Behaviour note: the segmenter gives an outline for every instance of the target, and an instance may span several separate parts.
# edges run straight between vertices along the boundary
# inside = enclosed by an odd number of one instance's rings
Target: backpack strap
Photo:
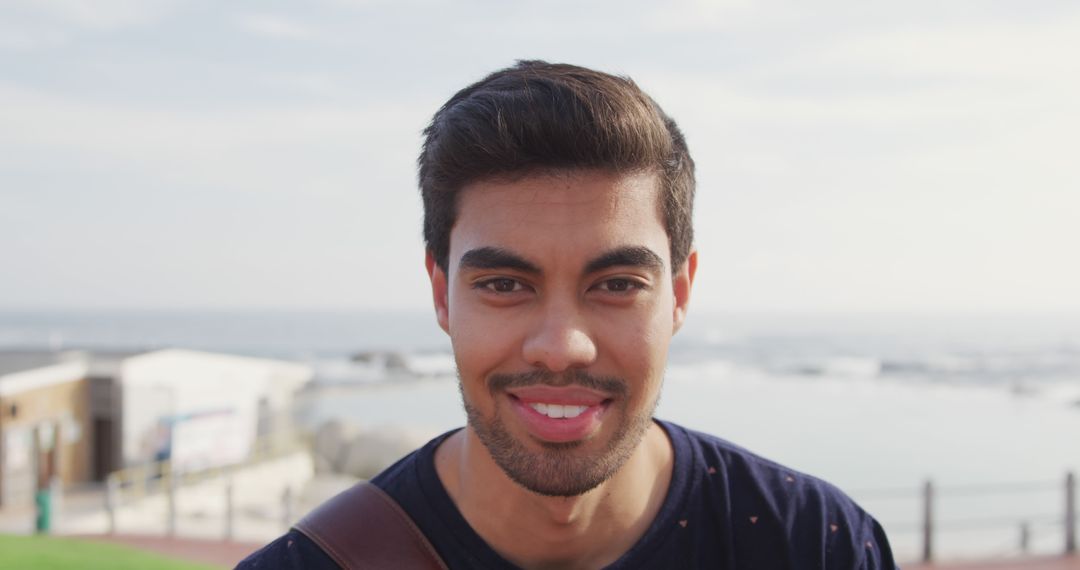
[[[388,568],[418,570],[449,570],[434,548],[399,504],[378,487],[367,482],[360,482],[321,505],[300,520],[293,528],[314,542],[344,570],[360,570],[372,568]]]

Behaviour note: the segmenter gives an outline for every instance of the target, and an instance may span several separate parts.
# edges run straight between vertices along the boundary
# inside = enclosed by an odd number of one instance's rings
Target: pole
[[[226,480],[225,491],[225,541],[232,541],[234,536],[234,516],[235,512],[234,505],[234,490],[232,476],[228,475]]]
[[[1019,545],[1021,554],[1027,555],[1030,547],[1030,524],[1026,521],[1020,523],[1020,545]]]
[[[932,479],[927,479],[924,484],[923,493],[923,506],[924,510],[923,529],[923,553],[922,562],[927,563],[932,562],[933,556],[933,509],[934,491]]]
[[[115,534],[117,529],[117,498],[119,484],[118,479],[115,474],[111,474],[106,478],[105,499],[105,506],[107,515],[108,533]]]
[[[63,486],[61,478],[58,474],[54,474],[51,478],[49,482],[50,491],[53,496],[53,516],[54,520],[58,520],[62,516],[63,506]]]
[[[1065,518],[1064,522],[1065,536],[1065,554],[1070,555],[1075,554],[1077,550],[1076,541],[1076,483],[1074,472],[1071,471],[1066,473],[1065,492]]]
[[[292,517],[292,488],[288,486],[284,489],[282,498],[283,504],[283,525],[286,532],[291,527]]]
[[[177,487],[177,483],[175,475],[170,466],[165,475],[166,479],[165,483],[166,489],[167,513],[167,523],[166,527],[167,535],[171,538],[176,536],[177,518],[176,497]]]

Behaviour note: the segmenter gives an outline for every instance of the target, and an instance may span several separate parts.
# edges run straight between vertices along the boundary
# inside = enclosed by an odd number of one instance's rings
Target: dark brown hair
[[[548,170],[598,169],[621,173],[643,171],[656,173],[660,182],[660,201],[663,219],[670,242],[673,272],[688,258],[693,239],[692,208],[695,184],[694,167],[683,136],[674,121],[630,79],[575,66],[537,61],[520,61],[514,66],[496,72],[458,92],[440,108],[424,132],[425,138],[419,160],[419,182],[424,205],[424,238],[428,249],[441,269],[448,270],[449,236],[456,218],[457,192],[470,183],[507,176],[521,176]]]

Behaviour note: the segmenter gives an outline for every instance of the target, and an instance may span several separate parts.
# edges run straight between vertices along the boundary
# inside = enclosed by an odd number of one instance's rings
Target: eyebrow
[[[588,262],[584,269],[585,275],[613,267],[637,267],[660,273],[664,267],[664,260],[649,248],[642,246],[624,246],[606,252]],[[482,247],[470,250],[463,254],[459,261],[459,267],[463,269],[510,269],[537,275],[543,274],[540,268],[520,255],[504,249],[493,247]]]
[[[638,267],[659,273],[664,269],[664,260],[649,248],[642,246],[625,246],[608,251],[588,262],[585,268],[585,273],[592,273],[613,267],[624,266]]]
[[[466,251],[459,260],[459,267],[465,269],[511,269],[537,275],[541,274],[540,268],[519,255],[503,249],[492,247],[482,247]]]

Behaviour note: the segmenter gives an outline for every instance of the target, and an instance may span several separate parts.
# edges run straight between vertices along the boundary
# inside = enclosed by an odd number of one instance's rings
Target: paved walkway
[[[905,565],[902,570],[1040,570],[1080,570],[1080,557],[1076,556],[1069,557],[1037,557],[1013,560],[976,563],[972,562],[943,564],[921,565]]]

